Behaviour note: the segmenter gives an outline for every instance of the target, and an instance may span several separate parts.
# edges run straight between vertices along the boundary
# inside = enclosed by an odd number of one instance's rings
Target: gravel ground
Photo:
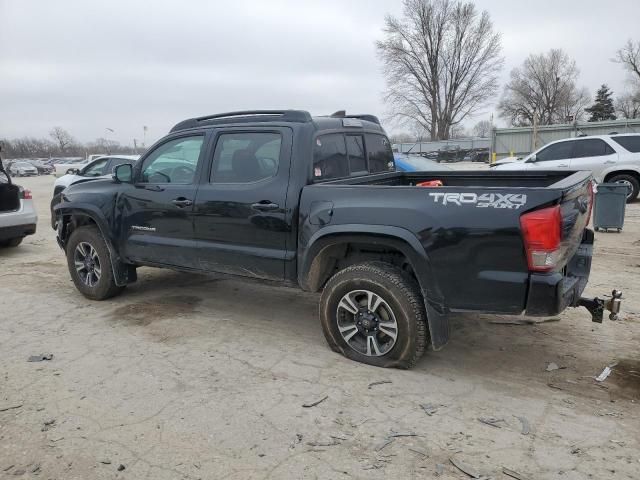
[[[453,340],[441,353],[429,351],[412,371],[378,369],[349,361],[327,349],[317,318],[317,296],[286,288],[273,288],[247,282],[140,268],[139,281],[114,300],[91,303],[74,289],[48,221],[52,176],[19,180],[33,190],[40,217],[38,232],[19,247],[0,253],[0,478],[87,479],[141,479],[424,478],[469,479],[453,463],[482,475],[506,480],[505,467],[529,479],[640,479],[640,299],[635,293],[640,285],[640,202],[630,205],[623,233],[598,233],[589,293],[602,295],[615,287],[625,291],[621,321],[592,324],[585,309],[570,310],[550,322],[514,325],[506,317],[467,314],[455,317]],[[593,380],[604,367],[619,362],[604,383]],[[52,360],[28,363],[29,356],[51,353]]]

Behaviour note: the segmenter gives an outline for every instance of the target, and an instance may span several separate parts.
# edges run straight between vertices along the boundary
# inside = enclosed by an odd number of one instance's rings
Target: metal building
[[[605,121],[538,126],[536,136],[533,127],[495,128],[492,133],[491,144],[491,151],[495,154],[495,158],[499,159],[511,156],[524,156],[552,141],[584,135],[598,135],[614,133],[640,133],[640,119]]]
[[[437,151],[444,147],[453,146],[457,146],[461,149],[465,150],[480,149],[488,149],[491,145],[491,140],[487,138],[474,137],[470,138],[466,138],[429,142],[415,142],[392,144],[394,152],[405,153],[409,152],[415,154],[425,153]]]

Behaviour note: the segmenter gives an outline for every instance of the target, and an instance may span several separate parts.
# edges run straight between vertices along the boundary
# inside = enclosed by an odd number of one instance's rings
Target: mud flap
[[[448,315],[443,307],[426,300],[425,303],[428,324],[431,342],[432,347],[434,351],[439,351],[448,343],[450,336],[450,329]]]

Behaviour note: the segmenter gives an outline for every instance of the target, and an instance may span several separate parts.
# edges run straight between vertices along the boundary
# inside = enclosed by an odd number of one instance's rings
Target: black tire
[[[423,299],[416,281],[409,274],[394,266],[383,262],[369,262],[351,266],[338,272],[327,282],[320,299],[320,320],[326,340],[333,350],[355,361],[381,367],[411,368],[424,353],[428,344],[427,322]],[[382,299],[391,310],[397,325],[395,343],[381,356],[370,356],[359,351],[346,341],[339,329],[340,315],[337,307],[347,294],[361,291],[369,291]],[[369,350],[369,338],[359,332],[351,338],[364,339]],[[382,334],[383,339],[389,338],[387,345],[391,342],[392,338]],[[352,319],[355,328],[356,314]]]
[[[17,237],[0,242],[0,246],[4,247],[8,247],[11,248],[19,246],[22,242],[24,237]]]
[[[71,277],[78,291],[88,298],[94,300],[105,300],[121,293],[125,287],[116,285],[111,264],[109,251],[105,241],[97,227],[89,226],[86,226],[75,229],[72,233],[67,244],[66,252],[68,267]],[[87,244],[93,248],[98,259],[97,263],[100,269],[100,275],[95,282],[96,277],[92,275],[93,285],[87,284],[83,278],[81,273],[76,269],[75,260],[76,249],[80,243]]]
[[[631,175],[624,174],[621,174],[610,177],[606,182],[617,183],[626,183],[630,184],[632,188],[632,192],[627,198],[627,203],[633,202],[638,196],[640,192],[640,181],[635,177]]]

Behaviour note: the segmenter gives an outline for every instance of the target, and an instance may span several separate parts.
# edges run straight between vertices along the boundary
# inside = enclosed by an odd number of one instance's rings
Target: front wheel
[[[68,268],[73,281],[76,287],[84,296],[93,300],[105,300],[120,293],[125,287],[116,285],[112,269],[109,250],[106,243],[97,227],[86,226],[75,229],[69,239],[66,249]]]
[[[392,265],[381,262],[368,262],[351,266],[337,273],[327,282],[320,299],[320,319],[325,337],[331,348],[349,358],[367,364],[384,367],[411,368],[423,354],[428,343],[426,316],[422,297],[416,281],[407,273]]]
[[[640,181],[635,177],[631,175],[624,174],[620,174],[612,177],[607,181],[614,183],[619,183],[624,184],[629,186],[630,190],[629,194],[627,196],[627,203],[634,201],[638,196],[640,192]]]

